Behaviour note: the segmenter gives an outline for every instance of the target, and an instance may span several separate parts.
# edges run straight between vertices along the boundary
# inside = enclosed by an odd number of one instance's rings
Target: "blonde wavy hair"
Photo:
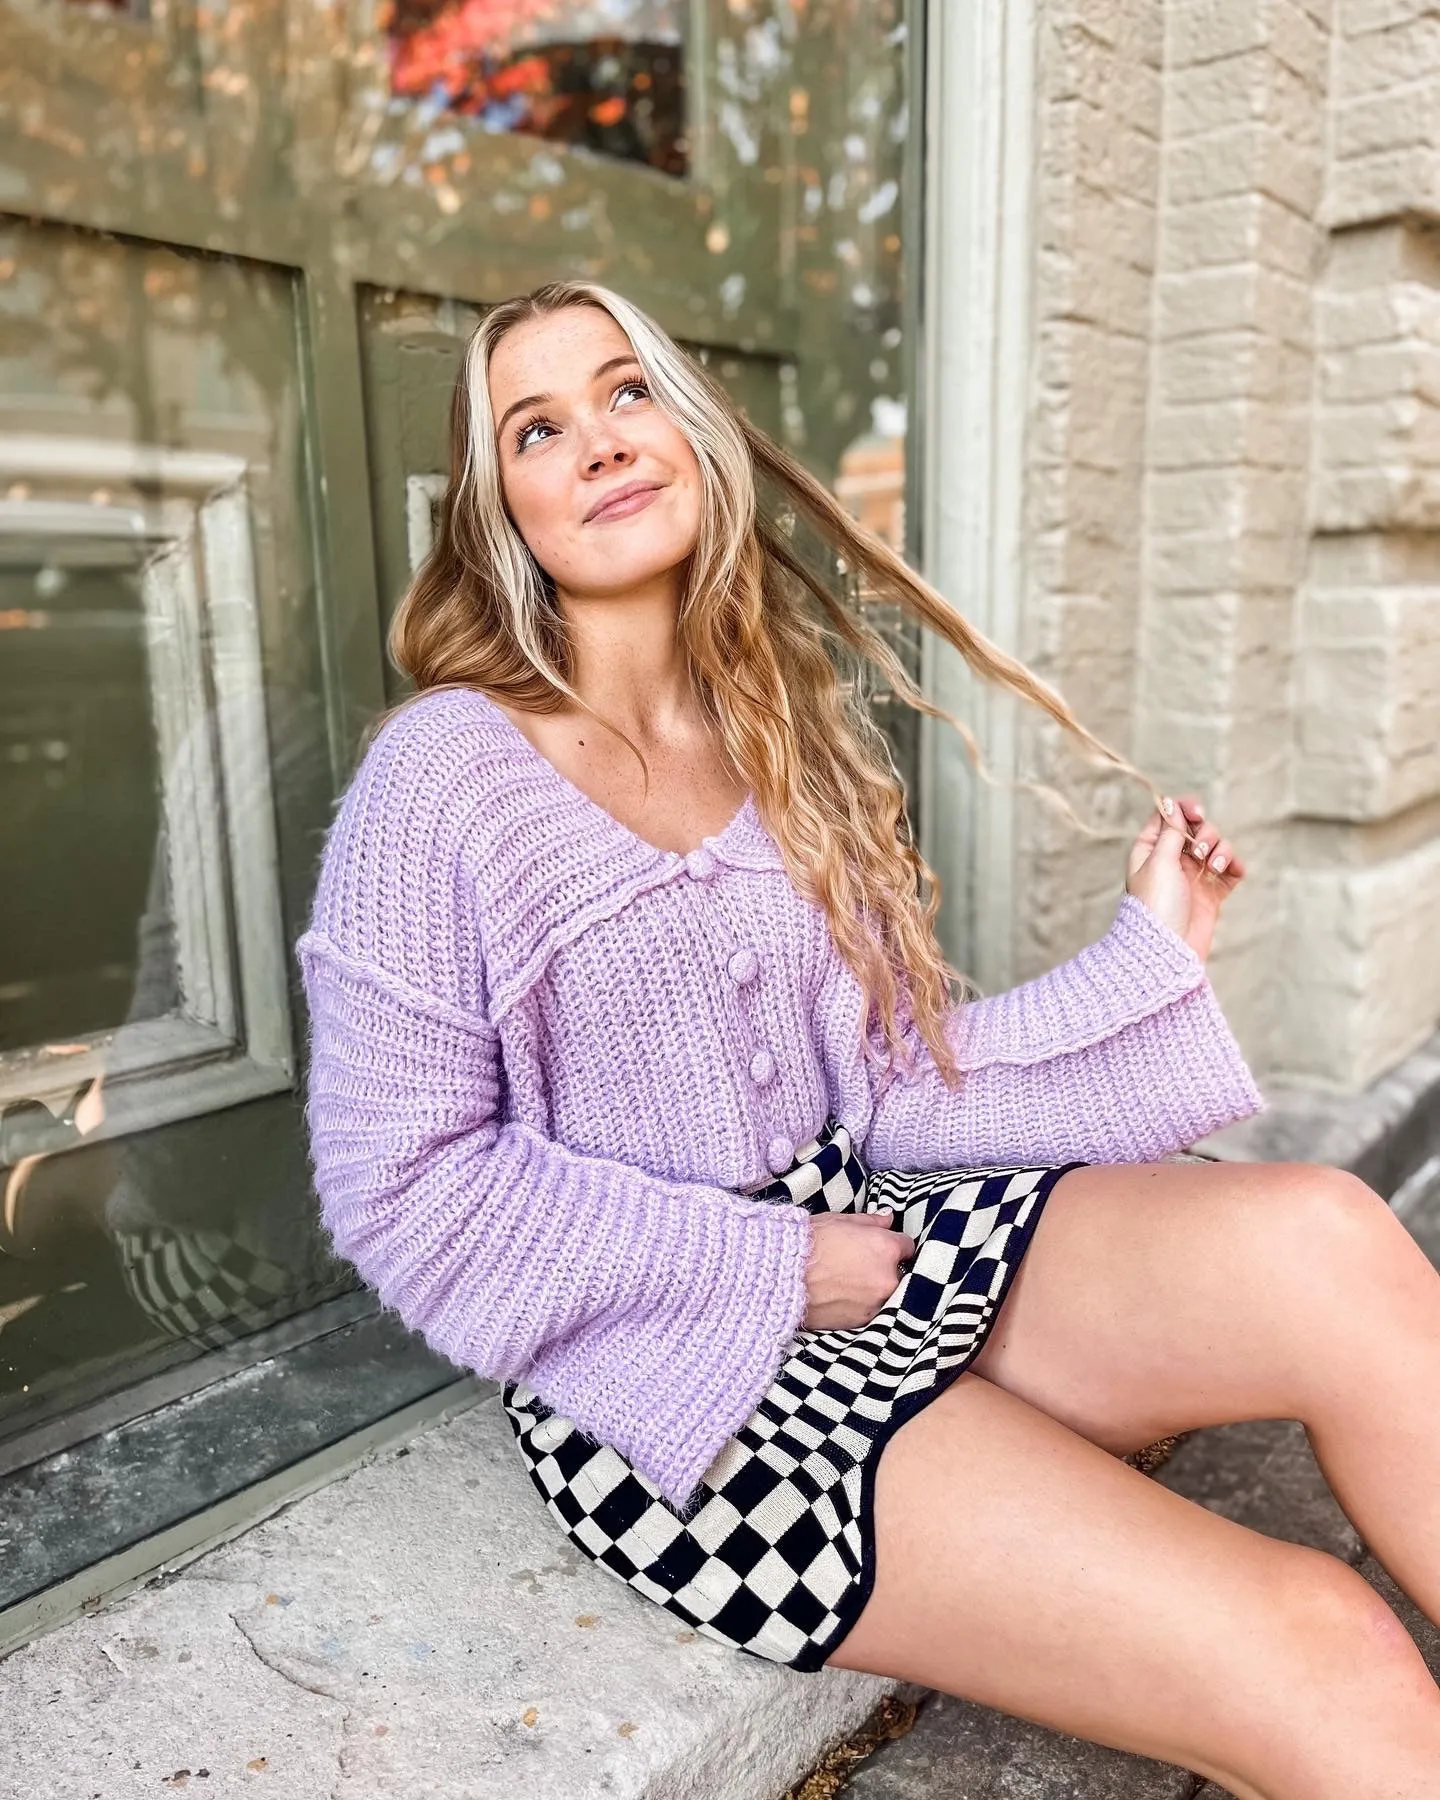
[[[451,401],[451,474],[439,506],[435,541],[398,607],[387,638],[390,656],[421,693],[441,687],[477,687],[498,701],[544,714],[571,702],[595,716],[575,689],[569,632],[551,583],[515,526],[505,502],[487,379],[492,351],[513,326],[583,304],[607,311],[628,337],[653,399],[687,436],[700,465],[702,500],[697,540],[686,573],[676,630],[697,694],[801,895],[823,908],[838,950],[862,986],[865,1054],[887,1068],[911,1062],[910,1028],[923,1038],[949,1087],[960,1079],[944,1020],[966,978],[947,961],[933,929],[942,887],[909,832],[902,783],[856,678],[865,661],[879,669],[901,701],[959,730],[975,766],[989,778],[969,727],[925,697],[888,643],[863,617],[860,600],[890,602],[952,644],[974,671],[1044,711],[1095,757],[1152,788],[1148,780],[1083,726],[1056,692],[982,635],[880,539],[854,520],[816,477],[740,412],[722,385],[640,309],[601,284],[552,282],[488,310],[468,342]],[[819,541],[819,556],[802,549],[802,526]],[[599,719],[634,749],[649,780],[643,755],[618,727]]]

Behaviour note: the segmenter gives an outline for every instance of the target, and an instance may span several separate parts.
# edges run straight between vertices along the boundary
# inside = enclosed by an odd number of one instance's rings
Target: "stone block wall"
[[[1416,1048],[1440,1023],[1440,4],[1400,0],[1118,0],[1084,6],[1047,0],[1039,12],[1033,353],[1023,654],[1064,689],[1084,718],[1171,789],[1195,787],[1249,853],[1253,872],[1228,910],[1214,963],[1215,981],[1262,1080],[1360,1089]],[[1116,851],[1144,809],[1143,795],[1077,763],[1048,729],[1029,727],[1025,772],[1057,783],[1112,835],[1078,840],[1031,802],[1019,807],[1015,975],[1033,973],[1101,929],[1113,900]]]
[[[1130,734],[1138,675],[1146,437],[1162,115],[1162,26],[1155,0],[1078,0],[1042,8],[1038,44],[1041,109],[1037,130],[1035,214],[1036,301],[1026,540],[1029,574],[1021,651],[1037,671],[1057,684],[1093,731],[1123,747]],[[1046,967],[1104,928],[1115,901],[1116,847],[1113,839],[1079,839],[1052,811],[1019,800],[1016,975]],[[1065,788],[1085,816],[1112,816],[1122,804],[1098,775],[1063,755],[1054,732],[1033,727],[1034,772]]]

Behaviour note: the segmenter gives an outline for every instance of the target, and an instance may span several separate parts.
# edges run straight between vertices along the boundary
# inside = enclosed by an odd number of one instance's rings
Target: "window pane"
[[[474,118],[486,131],[527,133],[682,175],[687,169],[684,92],[683,0],[608,0],[602,4],[568,4],[563,0],[390,0],[382,14],[394,96]]]
[[[107,17],[118,14],[143,20],[149,18],[151,13],[151,0],[63,0],[71,10],[92,12],[98,16]]]
[[[305,589],[310,563],[294,290],[287,272],[219,256],[202,258],[32,220],[0,224],[0,860],[0,1437],[140,1373],[222,1346],[352,1284],[316,1229],[295,1095],[289,956],[297,915],[284,883],[308,881],[318,806],[333,782]]]
[[[8,876],[0,890],[0,1052],[78,1038],[168,1011],[175,983],[174,942],[164,893],[163,864],[153,856],[160,824],[158,755],[151,722],[147,648],[135,553],[130,544],[6,532],[0,515],[0,809],[0,857]],[[21,523],[26,503],[9,500],[5,507]]]
[[[906,361],[899,296],[906,49],[900,0],[759,0],[707,6],[705,38],[685,36],[689,4],[405,0],[353,8],[293,5],[202,9],[191,59],[188,6],[30,0],[66,53],[28,49],[25,128],[2,175],[18,198],[0,228],[0,835],[8,876],[0,908],[0,1438],[166,1359],[182,1359],[352,1283],[319,1236],[294,1085],[292,943],[302,925],[344,742],[380,686],[346,685],[380,642],[363,577],[370,553],[387,610],[412,575],[447,475],[449,390],[475,307],[548,275],[595,273],[661,314],[714,368],[753,416],[892,539],[902,528]],[[328,717],[320,682],[322,616],[344,676]],[[911,714],[878,692],[874,703],[913,767]],[[310,542],[310,509],[318,489],[336,496],[337,536]],[[113,239],[44,220],[50,205],[113,225]],[[197,255],[146,241],[171,228],[209,249]],[[354,291],[356,319],[306,296]]]

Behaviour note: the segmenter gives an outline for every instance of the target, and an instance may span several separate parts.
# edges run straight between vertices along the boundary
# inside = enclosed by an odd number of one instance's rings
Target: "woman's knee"
[[[1404,1626],[1378,1593],[1346,1564],[1323,1552],[1272,1542],[1258,1553],[1262,1561],[1246,1585],[1247,1601],[1231,1632],[1236,1658],[1220,1744],[1211,1747],[1220,1766],[1246,1778],[1261,1793],[1305,1794],[1317,1790],[1317,1778],[1324,1770],[1329,1794],[1368,1769],[1378,1745],[1388,1743],[1395,1723],[1405,1719],[1411,1742],[1398,1761],[1400,1767],[1440,1745],[1440,1695]],[[1358,1790],[1379,1793],[1379,1785]]]
[[[1353,1683],[1369,1681],[1385,1689],[1412,1684],[1433,1696],[1433,1685],[1414,1642],[1400,1619],[1379,1593],[1351,1567],[1330,1554],[1300,1546],[1287,1546],[1275,1561],[1266,1584],[1270,1612],[1292,1665],[1305,1671],[1316,1694],[1345,1689]]]
[[[1350,1282],[1370,1266],[1377,1267],[1395,1257],[1405,1236],[1386,1203],[1369,1185],[1350,1172],[1324,1165],[1295,1163],[1273,1165],[1264,1172],[1264,1189],[1246,1224],[1264,1237],[1262,1266],[1271,1278],[1291,1279],[1307,1286],[1315,1279],[1329,1287],[1338,1275]]]

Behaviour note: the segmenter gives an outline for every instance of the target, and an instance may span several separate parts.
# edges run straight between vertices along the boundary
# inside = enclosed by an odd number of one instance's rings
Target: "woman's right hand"
[[[867,1325],[900,1283],[899,1264],[915,1254],[915,1239],[892,1226],[893,1215],[884,1211],[847,1213],[824,1213],[814,1216],[811,1249],[806,1271],[808,1301],[801,1328],[814,1330]]]

